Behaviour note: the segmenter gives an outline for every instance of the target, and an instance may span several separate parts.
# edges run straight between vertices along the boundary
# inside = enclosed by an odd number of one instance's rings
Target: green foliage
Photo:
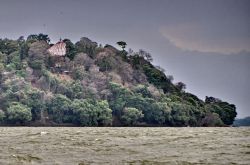
[[[82,65],[81,67],[78,67],[74,68],[72,75],[73,79],[78,80],[83,80],[84,76],[85,78],[86,72],[85,74],[85,69]]]
[[[40,33],[41,34],[36,35],[36,34],[29,35],[27,38],[27,41],[30,42],[40,41],[44,41],[48,43],[50,42],[50,37],[49,39],[48,35]]]
[[[176,88],[180,91],[184,91],[186,89],[186,85],[182,82],[179,82],[175,84]]]
[[[44,92],[34,88],[31,88],[31,89],[27,91],[27,99],[25,100],[26,104],[27,105],[31,108],[32,116],[33,120],[38,120],[42,118],[40,118],[41,116],[41,112],[46,109],[46,107],[44,99]]]
[[[224,124],[228,125],[232,125],[237,114],[235,105],[227,103],[228,102],[223,102],[219,100],[215,100],[217,101],[209,102],[205,105],[205,109],[210,112],[218,114],[221,119],[222,120]]]
[[[216,113],[207,113],[203,119],[202,118],[201,126],[215,126],[213,127],[218,126],[225,126],[223,122],[220,118],[218,114]]]
[[[151,98],[152,96],[152,95],[148,89],[147,86],[139,84],[139,85],[136,86],[133,90],[133,92],[140,94],[144,97],[148,97]]]
[[[12,53],[8,56],[8,61],[9,65],[11,65],[13,70],[20,70],[22,68],[22,64],[19,56],[19,52],[17,51],[16,51]]]
[[[157,87],[161,89],[166,93],[167,92],[174,92],[175,90],[175,88],[170,81],[163,72],[157,69],[150,64],[144,64],[143,66],[143,70],[145,74],[147,77],[148,81]]]
[[[136,55],[130,56],[129,60],[130,64],[134,67],[132,68],[138,69],[142,69],[142,65],[145,64],[146,60],[145,62],[145,59],[137,54],[134,54]]]
[[[82,126],[93,126],[98,124],[96,118],[96,116],[93,110],[95,109],[94,105],[89,103],[87,100],[81,100],[75,99],[72,104],[71,107],[72,110],[74,115],[74,120],[73,122]]]
[[[5,68],[3,63],[0,62],[0,81],[1,79],[1,75]]]
[[[66,96],[59,94],[58,94],[54,96],[48,104],[48,112],[52,117],[53,121],[55,121],[57,123],[72,122],[72,111],[70,109],[71,104],[71,100],[66,97]]]
[[[63,41],[66,45],[66,57],[67,57],[71,60],[73,60],[77,52],[77,50],[74,44],[68,39],[64,39]]]
[[[104,126],[107,126],[112,124],[112,111],[109,107],[109,105],[107,101],[105,100],[101,100],[103,101],[99,101],[95,103],[95,107],[97,108],[97,113],[98,119],[97,117],[98,125]]]
[[[3,53],[0,52],[0,63],[7,64],[7,55]]]
[[[82,126],[106,126],[111,124],[112,120],[112,110],[110,109],[107,101],[101,101],[94,103],[88,100],[81,100],[75,99],[72,104],[71,107],[72,110],[74,115],[74,121],[76,124],[80,124]]]
[[[116,83],[110,82],[109,87],[112,93],[112,97],[109,98],[109,102],[111,109],[115,112],[113,113],[119,117],[121,116],[122,111],[124,108],[127,101],[126,99],[133,94],[132,93],[132,92],[127,89]]]
[[[111,71],[114,67],[115,69],[115,61],[112,57],[108,56],[107,56],[105,57],[104,57],[101,59],[97,61],[97,65],[101,68],[99,70],[103,72],[106,71]]]
[[[96,42],[93,42],[89,39],[85,37],[84,37],[79,40],[81,41],[78,41],[75,45],[75,49],[76,47],[77,52],[82,52],[88,54],[91,58],[95,58],[94,57],[96,53],[96,50],[97,46],[98,46]]]
[[[82,99],[83,97],[83,87],[80,81],[78,80],[76,81],[75,81],[71,83],[66,84],[66,89],[67,91],[65,93],[66,96],[71,99]]]
[[[172,103],[171,106],[172,112],[171,112],[173,123],[171,123],[175,126],[187,126],[189,125],[190,115],[191,117],[190,113],[192,112],[192,107],[189,106],[184,104],[178,103]]]
[[[47,61],[48,55],[47,50],[49,47],[49,45],[47,43],[43,42],[35,42],[31,44],[28,54],[29,54],[29,58],[28,60],[29,66],[33,68],[33,69],[37,69],[41,70],[45,65],[45,61]]]
[[[28,57],[28,52],[29,48],[27,43],[22,43],[20,47],[19,55],[21,60],[23,60]]]
[[[0,124],[4,122],[5,118],[5,114],[0,108]]]
[[[110,99],[109,101],[111,108],[114,112],[114,114],[118,116],[119,117],[121,116],[125,107],[128,107],[135,108],[141,111],[144,115],[143,121],[149,124],[163,124],[170,120],[170,113],[171,109],[170,108],[167,104],[158,102],[151,98],[146,98],[144,97],[140,94],[138,95],[115,83],[110,83],[111,90],[113,95]]]
[[[6,54],[8,55],[12,53],[13,52],[18,51],[18,42],[14,40],[4,39],[0,39],[0,52],[4,53],[2,54]]]
[[[111,125],[113,118],[113,123],[119,125],[131,125],[142,124],[168,126],[217,126],[232,125],[236,114],[236,106],[212,97],[206,97],[205,102],[194,95],[184,91],[186,86],[185,84],[181,82],[174,85],[172,76],[166,76],[162,68],[151,64],[152,60],[151,54],[143,50],[136,53],[123,51],[127,44],[124,41],[116,42],[123,50],[119,51],[110,45],[106,45],[104,48],[98,47],[96,42],[84,37],[74,45],[68,38],[63,41],[66,43],[66,60],[61,62],[60,68],[54,68],[59,61],[57,57],[51,57],[47,52],[50,40],[47,34],[37,34],[28,36],[27,41],[22,37],[16,40],[0,39],[0,110],[0,120],[7,124],[10,123],[19,123],[24,124],[31,120],[30,113],[34,122],[40,120],[41,114],[46,115],[55,122],[60,124],[67,123],[72,123],[76,125],[89,126],[104,126]],[[115,81],[123,84],[112,83],[107,84],[108,81]]]
[[[6,113],[8,123],[9,122],[14,124],[17,123],[23,124],[27,122],[31,121],[32,118],[31,109],[27,106],[17,102],[13,102],[10,106],[9,108],[8,106]]]
[[[124,124],[129,126],[136,125],[139,120],[144,116],[142,112],[135,108],[133,108],[127,107],[129,108],[125,108],[123,111],[123,114],[121,118],[121,119]]]

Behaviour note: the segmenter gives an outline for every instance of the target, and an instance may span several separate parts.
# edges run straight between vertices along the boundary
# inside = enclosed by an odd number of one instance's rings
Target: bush
[[[152,95],[148,89],[147,86],[143,85],[139,84],[141,85],[137,85],[133,90],[135,93],[139,93],[140,94],[144,97],[148,97],[151,98],[152,96]]]
[[[71,104],[71,100],[66,97],[66,96],[59,94],[58,94],[54,96],[50,102],[47,107],[48,107],[48,111],[49,113],[52,117],[53,121],[55,121],[57,123],[71,123],[72,121],[72,111],[70,109]]]
[[[5,114],[1,109],[0,111],[0,123],[3,123],[5,119]]]
[[[110,109],[107,101],[99,101],[95,103],[89,100],[81,100],[75,99],[72,104],[71,107],[72,110],[74,115],[74,123],[78,124],[82,126],[104,126],[111,125],[112,119],[112,110]]]
[[[224,126],[224,124],[220,118],[218,114],[214,113],[207,113],[203,119],[202,120],[201,126],[211,126],[209,127],[214,126]]]
[[[49,45],[45,42],[41,41],[37,41],[37,42],[32,43],[28,52],[29,60],[28,62],[30,66],[34,69],[42,69],[43,66],[45,66],[45,61],[49,60],[47,59],[49,55],[48,56],[47,50],[49,47]]]
[[[85,68],[82,66],[78,66],[80,67],[77,67],[73,70],[72,75],[73,79],[76,80],[83,80],[86,75]]]
[[[27,105],[31,108],[32,116],[33,120],[39,120],[41,116],[42,111],[45,110],[46,107],[44,99],[44,92],[34,88],[32,88],[27,92],[27,96],[26,105]]]
[[[96,102],[96,105],[95,105],[98,111],[98,118],[97,120],[99,125],[104,126],[111,125],[112,123],[112,111],[109,107],[109,105],[107,101],[105,100],[100,101]]]
[[[10,106],[11,107],[8,107],[6,112],[7,120],[8,122],[16,124],[16,123],[20,123],[23,124],[27,122],[31,121],[32,117],[31,109],[27,106],[17,102],[13,102]]]
[[[205,106],[206,111],[209,112],[213,113],[217,113],[223,122],[224,124],[229,125],[233,124],[235,118],[237,114],[235,105],[224,102],[218,99],[214,99],[214,100],[206,103]]]
[[[129,126],[136,125],[139,120],[144,116],[142,112],[135,108],[129,108],[131,107],[127,108],[126,108],[123,110],[123,114],[121,118],[123,123],[124,124]]]

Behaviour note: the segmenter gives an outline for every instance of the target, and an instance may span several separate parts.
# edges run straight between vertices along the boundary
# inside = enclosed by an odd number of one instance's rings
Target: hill
[[[25,40],[23,36],[16,40],[4,39],[0,39],[0,121],[1,125],[35,125],[39,126],[44,125],[49,126],[54,125],[59,126],[63,125],[76,126],[224,126],[232,124],[237,113],[234,105],[213,97],[208,97],[203,101],[193,94],[185,92],[185,84],[181,82],[173,84],[173,76],[166,76],[163,69],[155,66],[151,63],[153,59],[150,53],[142,50],[138,52],[129,51],[125,51],[126,43],[122,41],[117,43],[122,47],[121,51],[110,45],[101,46],[85,37],[81,38],[79,42],[73,43],[68,39],[64,39],[61,43],[65,44],[65,56],[53,54],[52,50],[56,51],[57,47],[52,48],[48,35],[42,34],[28,36]]]
[[[250,117],[246,117],[242,119],[236,119],[233,124],[235,126],[250,126]]]

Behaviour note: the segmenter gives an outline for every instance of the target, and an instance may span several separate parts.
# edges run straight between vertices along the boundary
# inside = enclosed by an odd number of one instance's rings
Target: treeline
[[[250,126],[250,117],[246,117],[241,119],[236,119],[233,124],[233,126],[237,126],[235,127],[242,126]]]
[[[0,123],[3,125],[27,125],[38,124],[36,125],[70,124],[78,126],[197,126],[223,126],[232,124],[237,113],[235,105],[220,100],[213,97],[207,97],[204,101],[192,94],[185,92],[185,84],[181,82],[173,84],[173,76],[167,76],[162,68],[152,65],[152,58],[151,54],[143,50],[136,52],[130,51],[125,51],[127,44],[123,40],[117,43],[123,49],[120,51],[110,45],[101,46],[87,38],[81,38],[79,42],[73,43],[68,39],[63,40],[66,44],[66,56],[63,60],[50,56],[47,50],[51,45],[49,36],[44,34],[29,35],[25,40],[23,36],[16,40],[0,39]]]

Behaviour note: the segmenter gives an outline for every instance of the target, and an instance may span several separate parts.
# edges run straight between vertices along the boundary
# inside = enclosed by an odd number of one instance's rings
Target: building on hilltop
[[[65,62],[66,48],[66,43],[64,43],[60,38],[60,41],[55,44],[48,49],[48,51],[51,57],[54,58],[55,62],[55,67],[58,72],[63,72],[67,73],[69,72],[64,69],[63,68]],[[53,66],[52,69],[54,70]]]
[[[57,56],[62,57],[60,56],[64,57],[66,54],[66,44],[62,41],[60,39],[60,41],[48,49],[48,51],[51,55],[52,56]]]

